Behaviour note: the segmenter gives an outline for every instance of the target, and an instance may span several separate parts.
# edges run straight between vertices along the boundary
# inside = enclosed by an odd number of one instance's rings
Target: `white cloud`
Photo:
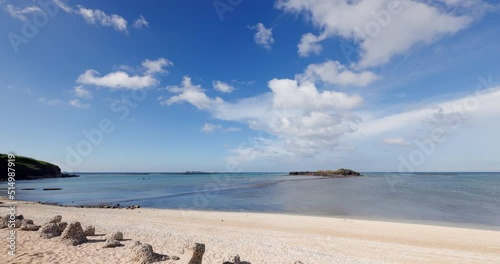
[[[173,64],[172,62],[167,59],[163,58],[160,58],[156,60],[152,60],[146,59],[142,64],[142,66],[146,69],[145,73],[148,74],[152,74],[166,72],[165,67],[168,66],[172,66]]]
[[[312,64],[307,67],[306,71],[302,74],[297,76],[297,80],[298,79],[303,82],[305,81],[316,82],[320,81],[329,84],[344,85],[361,86],[365,86],[380,78],[380,77],[373,73],[369,71],[363,71],[358,73],[353,71],[348,70],[345,66],[336,61],[327,61],[321,64]]]
[[[498,87],[479,92],[477,94],[455,99],[432,103],[413,110],[376,117],[366,120],[359,124],[356,135],[361,136],[374,136],[403,130],[414,131],[421,129],[423,124],[432,126],[449,127],[456,126],[457,122],[467,119],[470,115],[491,115],[500,113],[500,108],[497,103],[500,99],[500,87]]]
[[[53,0],[54,3],[60,8],[64,11],[68,13],[71,13],[75,11],[70,7],[60,0]]]
[[[24,21],[27,19],[26,15],[35,13],[39,12],[43,12],[43,10],[36,6],[30,6],[23,8],[17,8],[10,4],[7,4],[4,9],[7,13],[14,18],[15,18],[19,20]]]
[[[192,84],[191,78],[184,76],[181,86],[174,86],[168,87],[168,90],[173,93],[177,93],[178,95],[173,96],[168,99],[161,102],[163,104],[170,105],[174,103],[187,102],[195,106],[199,109],[212,109],[216,106],[223,103],[222,99],[218,97],[212,99],[206,95],[204,91],[200,85],[196,85]]]
[[[215,81],[213,81],[213,88],[217,90],[218,91],[225,93],[229,93],[233,92],[235,88],[231,85],[227,83],[217,80]]]
[[[383,138],[383,143],[390,145],[408,146],[412,145],[407,141],[402,138],[398,137],[389,137],[384,139]]]
[[[103,26],[111,26],[117,31],[127,32],[127,21],[122,17],[116,14],[108,15],[104,12],[100,10],[96,9],[89,9],[79,5],[78,6],[77,14],[81,15],[88,23],[93,24],[99,24]]]
[[[228,132],[237,132],[241,131],[241,128],[235,127],[231,127],[225,128],[221,125],[206,123],[205,123],[201,129],[201,131],[207,133],[211,133],[218,130]]]
[[[87,70],[85,73],[81,74],[77,80],[78,83],[88,85],[92,85],[114,89],[125,89],[136,90],[151,87],[156,85],[160,82],[152,76],[148,75],[142,76],[137,75],[131,76],[127,73],[121,71],[113,72],[103,76],[99,76],[98,72],[94,70]]]
[[[251,29],[256,30],[256,32],[254,36],[254,41],[259,45],[269,50],[274,42],[274,40],[272,30],[271,28],[267,28],[261,23],[259,23],[254,26],[250,27]]]
[[[309,83],[299,84],[296,80],[284,79],[274,79],[269,82],[269,86],[273,93],[273,106],[278,109],[288,110],[293,111],[294,109],[298,109],[310,111],[314,110],[318,111],[322,111],[330,109],[351,109],[357,107],[362,103],[363,99],[360,95],[348,95],[345,93],[333,91],[318,91],[316,87],[313,83]]]
[[[174,64],[165,58],[160,58],[157,60],[149,60],[147,59],[142,62],[142,66],[145,72],[141,75],[130,75],[129,73],[122,71],[118,71],[112,72],[106,75],[102,76],[97,71],[90,69],[86,71],[77,78],[77,83],[87,85],[91,85],[115,89],[124,89],[137,90],[152,87],[157,85],[161,82],[153,75],[167,71],[163,68]],[[125,66],[119,66],[122,68]]]
[[[86,104],[82,103],[79,99],[73,99],[69,101],[68,104],[76,108],[90,108],[90,104]]]
[[[222,126],[220,125],[216,125],[208,123],[205,123],[203,127],[201,129],[202,132],[208,133],[215,132],[213,131],[218,130],[222,129]]]
[[[149,27],[149,23],[141,14],[139,18],[135,20],[134,25],[135,28],[139,29],[145,27]]]
[[[317,36],[311,33],[307,33],[302,36],[300,41],[298,45],[297,46],[298,50],[298,54],[302,57],[306,57],[312,54],[319,55],[321,52],[323,48],[319,43],[325,39],[326,39],[327,35],[323,34],[319,36]]]
[[[452,11],[419,1],[403,0],[399,1],[383,0],[362,0],[356,1],[334,0],[278,0],[276,7],[290,13],[304,14],[317,28],[323,31],[318,37],[310,33],[304,35],[299,45],[299,54],[305,56],[322,51],[319,42],[329,37],[339,36],[345,39],[355,40],[360,45],[360,60],[357,65],[364,68],[375,66],[386,63],[396,55],[403,54],[418,44],[429,44],[443,36],[453,34],[467,27],[475,18],[471,15],[457,15]]]
[[[75,95],[76,96],[82,98],[91,99],[93,97],[90,91],[86,89],[81,85],[80,86],[76,86],[73,91]]]
[[[72,13],[83,17],[86,22],[90,24],[97,25],[113,27],[117,31],[128,33],[127,26],[128,22],[122,16],[115,14],[108,15],[104,11],[97,9],[93,9],[87,8],[81,5],[77,5],[76,9],[71,7],[67,5],[63,2],[59,0],[53,0],[56,5],[64,11],[68,13]]]
[[[240,100],[234,103],[226,102],[219,98],[210,98],[199,85],[193,85],[188,77],[185,77],[182,86],[169,87],[169,91],[180,94],[162,101],[162,104],[169,104],[181,102],[187,102],[200,109],[208,111],[216,119],[227,121],[234,121],[245,124],[252,129],[268,133],[274,138],[264,140],[256,138],[265,153],[287,153],[291,155],[303,156],[320,154],[331,150],[337,146],[339,137],[347,133],[353,133],[353,126],[359,119],[351,113],[351,109],[360,105],[363,100],[361,96],[332,91],[319,91],[314,84],[309,82],[301,84],[296,80],[282,79],[273,79],[269,83],[270,92],[253,97]],[[207,125],[207,129],[213,128]]]

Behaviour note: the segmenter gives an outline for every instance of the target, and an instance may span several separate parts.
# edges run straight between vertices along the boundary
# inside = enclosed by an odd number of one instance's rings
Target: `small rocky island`
[[[27,180],[49,178],[58,178],[75,177],[79,177],[76,175],[66,174],[62,173],[60,168],[53,164],[46,162],[27,157],[21,156],[16,155],[14,163],[16,166],[12,167],[15,171],[15,180]],[[0,154],[0,181],[8,181],[8,154]]]
[[[309,171],[304,171],[290,172],[289,175],[299,176],[319,176],[335,178],[340,178],[351,177],[362,176],[360,173],[349,169],[345,169],[341,168],[343,169],[333,170],[329,170]]]

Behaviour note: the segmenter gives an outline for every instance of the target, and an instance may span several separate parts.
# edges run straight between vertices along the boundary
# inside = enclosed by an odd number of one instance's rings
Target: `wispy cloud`
[[[225,128],[221,125],[213,124],[209,123],[205,123],[201,129],[202,132],[207,133],[211,133],[217,131],[217,130],[227,132],[237,132],[241,131],[241,128],[235,127],[229,127]]]
[[[72,106],[76,108],[84,108],[84,109],[92,107],[89,105],[91,104],[86,104],[81,102],[80,99],[73,99],[68,102],[70,106]]]
[[[39,99],[38,97],[38,101],[41,103],[52,106],[58,105],[62,105],[63,103],[64,102],[58,99],[48,99],[44,97],[40,97]]]
[[[256,31],[254,38],[255,43],[267,49],[271,49],[271,48],[275,41],[273,35],[272,29],[271,28],[267,28],[261,23],[259,23],[254,26],[249,27]]]
[[[201,129],[202,132],[208,133],[215,132],[213,131],[222,129],[222,126],[220,125],[216,125],[208,123],[205,123]]]
[[[76,86],[73,91],[74,95],[77,97],[88,99],[91,99],[93,97],[91,92],[83,87],[81,84],[80,86]]]
[[[134,27],[138,29],[144,28],[145,27],[149,27],[149,22],[145,19],[143,15],[140,15],[140,17],[134,21]]]
[[[230,93],[234,91],[235,89],[235,87],[227,83],[217,80],[215,81],[213,81],[213,88],[218,91],[225,93]]]
[[[30,6],[22,8],[18,8],[13,6],[12,4],[9,4],[4,7],[4,9],[10,16],[19,20],[24,21],[27,19],[27,15],[40,12],[43,12],[43,10],[36,6]]]
[[[53,0],[56,5],[60,8],[67,13],[72,13],[81,16],[87,23],[95,25],[107,26],[111,27],[117,31],[128,33],[127,25],[128,23],[126,19],[119,15],[115,14],[109,15],[103,11],[98,9],[93,9],[87,8],[81,5],[77,5],[76,8],[71,7],[63,2],[59,0]]]
[[[122,17],[118,15],[114,14],[108,15],[103,11],[96,9],[92,9],[86,8],[78,4],[78,10],[76,10],[76,13],[82,16],[87,23],[94,24],[98,24],[104,26],[108,26],[112,27],[117,31],[127,32],[127,21]]]
[[[337,61],[327,61],[320,64],[312,64],[308,66],[304,73],[297,76],[297,79],[301,80],[302,82],[307,81],[315,83],[319,81],[330,84],[343,85],[361,86],[365,86],[381,78],[372,72],[368,71],[357,72],[350,70],[346,67]]]

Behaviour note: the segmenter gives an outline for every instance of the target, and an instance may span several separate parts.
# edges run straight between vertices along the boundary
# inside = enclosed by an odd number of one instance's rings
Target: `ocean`
[[[109,203],[155,208],[285,213],[389,221],[426,223],[470,227],[500,230],[500,173],[422,173],[404,174],[364,172],[364,177],[342,178],[337,179],[307,176],[289,176],[285,173],[231,173],[209,174],[143,173],[82,173],[76,178],[48,179],[16,182],[16,198],[20,200],[38,201],[70,205],[91,205]],[[56,191],[44,191],[43,188],[63,188]],[[5,188],[7,183],[1,183],[0,187]],[[20,190],[31,188],[35,190]]]

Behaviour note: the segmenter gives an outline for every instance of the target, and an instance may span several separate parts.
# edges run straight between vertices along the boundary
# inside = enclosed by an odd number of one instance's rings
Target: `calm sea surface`
[[[122,205],[139,205],[143,207],[199,209],[206,210],[271,212],[301,214],[411,222],[419,221],[474,226],[500,230],[500,173],[422,173],[401,175],[388,173],[364,173],[365,177],[334,179],[304,176],[289,176],[284,173],[201,174],[127,173],[93,173],[83,174],[77,178],[51,179],[17,182],[17,199],[58,203],[68,205],[76,205],[110,203],[118,203]],[[42,188],[63,188],[58,191],[43,191]],[[36,188],[33,190],[20,190],[23,188]],[[6,183],[1,183],[0,187],[6,188]],[[5,195],[4,189],[1,194]]]

